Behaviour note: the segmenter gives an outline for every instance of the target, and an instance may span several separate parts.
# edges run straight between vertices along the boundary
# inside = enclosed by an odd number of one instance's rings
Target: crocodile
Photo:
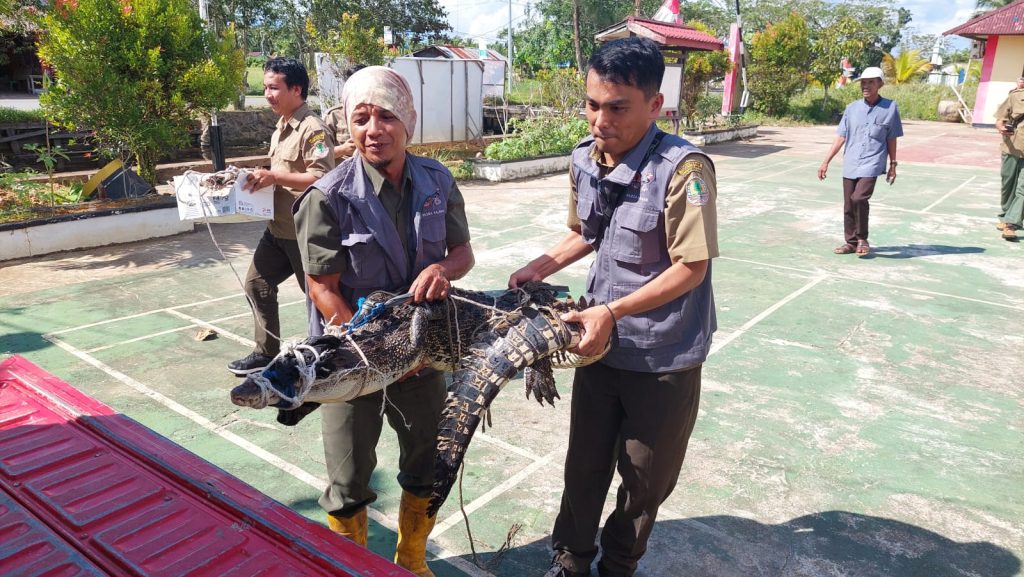
[[[410,372],[427,367],[454,373],[438,431],[435,482],[428,514],[433,516],[448,496],[476,428],[500,390],[523,369],[527,397],[533,396],[541,405],[559,399],[552,369],[585,366],[604,356],[583,357],[571,351],[582,339],[582,326],[560,320],[563,313],[588,307],[585,299],[557,298],[560,287],[534,282],[495,295],[453,287],[448,299],[415,304],[400,296],[381,291],[369,295],[348,327],[329,327],[322,336],[310,337],[296,344],[288,344],[266,369],[250,376],[230,393],[235,405],[259,408],[270,406],[297,412],[314,403],[342,402],[381,390]]]

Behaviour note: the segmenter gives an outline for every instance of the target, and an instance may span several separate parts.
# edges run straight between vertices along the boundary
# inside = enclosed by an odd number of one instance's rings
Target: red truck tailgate
[[[412,574],[305,518],[215,466],[77,390],[16,355],[0,362],[0,573],[3,577],[102,575],[149,576],[297,576],[408,577]]]

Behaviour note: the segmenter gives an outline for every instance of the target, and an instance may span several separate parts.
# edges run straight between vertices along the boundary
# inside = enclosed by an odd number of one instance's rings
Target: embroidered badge
[[[318,142],[314,147],[313,151],[314,157],[318,159],[326,157],[328,153],[328,150],[324,142]]]
[[[688,160],[679,166],[676,172],[679,175],[684,176],[688,174],[701,172],[703,168],[702,162],[695,160]]]
[[[441,203],[441,199],[440,194],[435,192],[434,194],[427,198],[422,207],[423,211],[429,209],[433,206],[439,206]]]
[[[696,206],[703,206],[709,201],[709,194],[704,180],[696,174],[691,174],[685,185],[687,201]]]

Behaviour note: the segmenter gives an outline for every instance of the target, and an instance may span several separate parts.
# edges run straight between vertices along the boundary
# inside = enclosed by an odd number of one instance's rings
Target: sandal
[[[857,250],[852,243],[846,243],[842,245],[833,249],[834,254],[849,254],[853,253]]]
[[[870,253],[870,248],[869,244],[865,241],[859,241],[856,249],[856,253],[858,257],[867,257]]]

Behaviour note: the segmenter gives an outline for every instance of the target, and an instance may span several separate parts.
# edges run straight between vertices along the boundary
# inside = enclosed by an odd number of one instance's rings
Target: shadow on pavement
[[[878,246],[872,247],[872,254],[867,258],[909,259],[907,258],[945,255],[976,254],[985,252],[985,248],[968,246],[962,247],[942,245],[925,245],[914,244],[903,246]]]
[[[1022,567],[1020,559],[1008,550],[989,542],[959,542],[927,529],[892,519],[842,511],[827,511],[793,519],[777,525],[769,525],[736,516],[714,516],[657,522],[636,577],[664,577],[684,575],[707,577],[830,577],[835,576],[886,577],[926,575],[930,577],[1013,577]],[[549,565],[552,556],[545,538],[510,550],[491,572],[501,577],[542,575]],[[479,556],[485,561],[494,553],[485,553]]]

